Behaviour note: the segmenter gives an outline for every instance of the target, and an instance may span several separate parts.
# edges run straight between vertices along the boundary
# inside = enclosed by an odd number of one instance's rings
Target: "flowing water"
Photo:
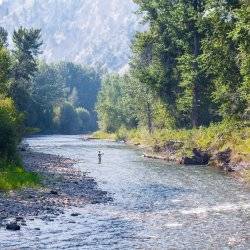
[[[27,140],[34,151],[55,154],[79,160],[75,167],[79,168],[90,176],[95,178],[100,188],[109,192],[114,200],[107,204],[95,204],[87,205],[83,208],[73,209],[82,215],[73,219],[73,224],[70,210],[59,216],[54,221],[47,223],[38,219],[29,222],[27,227],[23,227],[20,232],[10,232],[3,229],[0,230],[0,249],[127,249],[250,249],[249,227],[250,203],[249,189],[230,177],[205,167],[179,166],[159,160],[144,159],[140,150],[119,143],[103,141],[83,141],[80,136],[46,136],[33,138]],[[97,150],[104,152],[102,165],[98,165]],[[40,227],[40,232],[34,229]]]

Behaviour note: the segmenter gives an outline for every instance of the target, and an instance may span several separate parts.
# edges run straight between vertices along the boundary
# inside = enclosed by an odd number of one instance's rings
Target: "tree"
[[[150,30],[138,36],[134,43],[134,52],[136,60],[135,62],[137,70],[142,71],[139,75],[140,81],[145,83],[154,87],[158,93],[168,105],[173,117],[175,117],[177,125],[189,124],[195,127],[203,123],[201,116],[202,113],[207,111],[207,101],[202,94],[202,88],[206,88],[208,81],[204,75],[200,61],[201,49],[201,40],[203,36],[203,32],[200,28],[201,18],[205,1],[201,0],[189,1],[150,1],[138,0],[137,2],[141,8],[141,11],[145,13],[145,20],[150,23]],[[139,54],[140,60],[138,61],[136,54]]]
[[[7,44],[8,38],[8,32],[2,27],[0,27],[0,47],[7,47],[8,43]]]
[[[123,76],[112,74],[105,77],[103,81],[101,90],[98,97],[97,107],[96,108],[98,115],[100,128],[108,132],[114,132],[123,127],[129,129],[141,127],[145,127],[151,134],[155,128],[161,128],[165,126],[173,127],[173,122],[170,118],[165,106],[160,99],[150,87],[139,81],[130,74],[127,74]]]
[[[207,34],[203,41],[203,61],[206,69],[206,73],[210,75],[214,88],[212,95],[212,99],[218,106],[219,115],[224,118],[231,117],[238,119],[242,116],[246,107],[246,98],[243,93],[247,93],[244,84],[244,78],[246,79],[249,74],[244,69],[245,60],[243,59],[247,53],[246,48],[249,47],[249,36],[247,27],[241,19],[240,14],[246,6],[238,1],[229,1],[225,2],[219,1],[210,1],[207,6],[207,12],[204,19],[208,24]],[[237,34],[239,31],[244,36],[240,38]],[[245,13],[243,18],[246,18]]]
[[[5,95],[7,94],[9,78],[11,63],[10,53],[9,52],[7,48],[7,42],[8,34],[6,30],[4,28],[0,27],[0,95]]]
[[[73,134],[77,132],[80,126],[78,116],[76,111],[73,106],[69,103],[66,102],[60,107],[58,121],[59,131],[64,134]]]
[[[174,119],[177,127],[196,127],[200,125],[207,125],[211,122],[220,120],[229,116],[238,119],[244,114],[249,102],[249,61],[249,6],[246,1],[230,0],[226,1],[204,0],[179,0],[175,1],[167,0],[133,0],[139,5],[139,9],[149,26],[148,30],[137,34],[132,46],[133,54],[131,64],[133,76],[146,85],[153,88],[166,105],[169,112]]]
[[[53,130],[54,126],[53,121],[53,110],[54,106],[59,105],[65,101],[65,97],[64,84],[62,77],[58,74],[57,69],[54,65],[48,65],[44,63],[40,63],[38,68],[38,72],[35,73],[34,77],[32,77],[30,85],[30,97],[28,101],[27,108],[27,125],[31,127],[36,127],[41,129],[44,131],[49,131]]]
[[[11,64],[11,60],[9,52],[5,47],[0,47],[0,95],[5,95],[7,94],[9,79],[10,70]]]
[[[78,116],[79,122],[79,130],[82,132],[88,132],[91,128],[89,122],[90,124],[90,115],[89,111],[81,107],[80,108],[76,108],[76,112]]]
[[[14,31],[13,36],[14,49],[13,52],[13,63],[11,71],[12,73],[12,82],[9,90],[10,94],[13,98],[19,110],[25,111],[26,107],[26,103],[29,97],[29,92],[30,88],[31,80],[37,70],[37,57],[41,52],[40,48],[42,44],[41,37],[41,30],[32,28],[28,29],[22,27]]]

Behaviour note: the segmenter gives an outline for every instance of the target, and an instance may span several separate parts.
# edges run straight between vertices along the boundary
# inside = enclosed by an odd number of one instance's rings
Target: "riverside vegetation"
[[[186,163],[195,163],[195,159],[200,158],[205,155],[208,159],[202,163],[209,163],[232,171],[243,168],[242,174],[249,180],[250,142],[249,118],[250,96],[250,24],[249,26],[250,7],[247,1],[220,1],[208,0],[186,1],[170,1],[160,0],[154,1],[134,0],[140,7],[138,12],[144,15],[144,20],[148,25],[148,29],[137,34],[132,45],[132,55],[130,63],[130,70],[123,76],[112,74],[107,76],[103,81],[96,108],[101,130],[92,136],[96,138],[109,138],[128,141],[150,147],[151,152],[148,156],[155,157],[160,154],[162,158],[173,159]]]
[[[8,45],[8,33],[4,28],[0,27],[0,190],[8,190],[40,185],[42,179],[35,173],[27,172],[23,166],[21,158],[18,153],[18,148],[24,136],[32,132],[53,133],[71,134],[82,132],[93,131],[97,128],[96,115],[94,109],[97,96],[100,86],[100,73],[93,69],[67,62],[63,62],[55,64],[48,64],[38,60],[38,56],[42,53],[41,48],[42,43],[41,36],[41,30],[33,28],[29,29],[21,27],[15,30],[12,35],[13,49]]]
[[[139,7],[138,14],[142,15],[147,26],[144,32],[137,33],[133,40],[130,70],[124,75],[108,74],[104,77],[104,71],[66,62],[50,64],[38,60],[42,45],[41,30],[37,29],[18,28],[13,32],[12,39],[13,45],[10,49],[7,31],[0,26],[0,177],[0,190],[39,184],[39,177],[32,173],[26,173],[17,152],[17,148],[24,136],[31,131],[39,131],[43,133],[60,133],[69,134],[90,132],[97,130],[97,117],[101,131],[97,134],[103,137],[103,133],[115,133],[120,138],[151,146],[155,154],[173,150],[175,155],[188,157],[192,160],[191,153],[208,154],[212,159],[214,155],[224,159],[227,168],[233,170],[229,164],[238,165],[245,162],[249,163],[249,120],[250,92],[250,27],[249,17],[250,7],[247,0],[230,0],[226,1],[204,0],[171,1],[161,0],[133,0]]]

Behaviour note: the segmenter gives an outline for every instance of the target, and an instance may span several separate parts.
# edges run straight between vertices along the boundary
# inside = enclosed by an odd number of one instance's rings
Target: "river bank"
[[[21,221],[21,232],[13,232],[6,230],[4,225],[0,230],[0,249],[112,249],[205,249],[229,249],[248,249],[249,243],[249,188],[227,175],[209,168],[179,165],[165,161],[154,160],[142,157],[142,151],[134,147],[121,143],[98,140],[82,140],[82,136],[53,135],[29,138],[26,140],[32,150],[48,154],[60,155],[78,161],[73,167],[92,177],[98,184],[97,190],[103,189],[112,195],[113,201],[99,204],[91,204],[84,199],[82,207],[74,206],[54,206],[62,209],[63,213],[57,216],[47,212],[43,214],[24,217],[27,226],[23,226]],[[46,194],[57,199],[65,194],[61,191],[56,189],[52,183]],[[101,166],[98,162],[97,154],[99,150],[104,153]],[[59,197],[54,197],[55,194],[50,194],[51,190],[58,191]],[[32,166],[37,167],[32,163],[34,159],[29,156]],[[21,218],[12,217],[12,221]],[[71,217],[73,213],[80,216]],[[71,194],[69,191],[65,191],[66,195]]]
[[[103,203],[110,200],[106,192],[99,189],[94,179],[89,177],[84,173],[72,166],[77,162],[70,159],[54,155],[39,153],[28,150],[20,153],[25,167],[25,170],[37,173],[41,176],[42,187],[33,188],[27,188],[20,190],[7,192],[9,193],[0,192],[0,227],[6,225],[6,223],[10,221],[16,224],[25,226],[27,222],[26,218],[32,219],[36,216],[48,221],[53,220],[52,218],[60,214],[64,213],[64,209],[71,207],[81,207],[87,204]],[[77,216],[77,214],[72,214],[72,216]]]
[[[159,159],[185,165],[202,165],[211,167],[222,170],[244,182],[250,183],[250,127],[242,124],[234,123],[222,123],[213,125],[207,128],[203,128],[188,130],[166,130],[168,129],[156,130],[151,134],[146,130],[128,130],[123,128],[114,133],[106,133],[102,131],[99,131],[89,136],[89,139],[107,139],[111,140],[124,141],[125,143],[139,147],[144,151],[144,157],[155,159]]]

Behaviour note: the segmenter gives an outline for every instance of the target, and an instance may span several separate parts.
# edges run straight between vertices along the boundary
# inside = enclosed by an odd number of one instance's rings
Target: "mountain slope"
[[[141,28],[136,15],[134,14],[136,7],[132,0],[35,0],[0,0],[0,26],[4,27],[10,32],[19,26],[41,28],[44,44],[44,52],[43,56],[47,61],[52,62],[63,60],[86,64],[94,66],[99,64],[113,70],[119,70],[127,64],[130,53],[130,42],[135,32]]]

